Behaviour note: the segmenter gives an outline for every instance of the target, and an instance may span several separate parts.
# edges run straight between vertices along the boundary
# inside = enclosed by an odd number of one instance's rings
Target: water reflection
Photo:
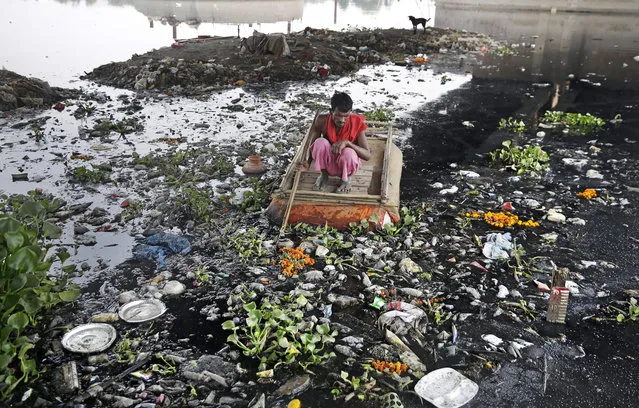
[[[443,4],[438,7],[435,25],[439,27],[453,27],[486,34],[509,43],[522,45],[516,49],[519,54],[515,56],[497,57],[493,54],[486,55],[484,66],[474,70],[473,75],[479,78],[491,78],[563,84],[570,76],[592,85],[615,89],[637,87],[639,83],[639,63],[632,58],[639,53],[639,27],[636,14],[617,14],[535,11],[509,10],[503,11],[488,7],[456,8]]]

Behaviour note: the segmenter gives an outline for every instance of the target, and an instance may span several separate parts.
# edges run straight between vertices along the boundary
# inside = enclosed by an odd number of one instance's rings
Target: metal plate
[[[474,398],[478,391],[478,385],[452,368],[442,368],[431,372],[424,376],[420,380],[415,386],[415,392],[435,406],[439,408],[457,408],[462,406]]]
[[[80,353],[92,353],[101,352],[109,348],[115,340],[117,335],[115,328],[109,324],[99,323],[92,323],[78,326],[65,334],[62,339],[62,346],[69,351]]]
[[[163,302],[155,299],[144,299],[127,303],[120,307],[119,313],[119,317],[123,320],[130,323],[140,323],[152,320],[160,316],[165,313],[166,307]]]

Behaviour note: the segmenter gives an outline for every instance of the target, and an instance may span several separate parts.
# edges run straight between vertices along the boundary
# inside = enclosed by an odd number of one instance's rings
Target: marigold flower
[[[592,189],[586,189],[582,192],[580,192],[576,194],[577,196],[582,197],[587,199],[591,199],[597,197],[597,193],[596,190]]]
[[[314,265],[315,261],[307,255],[304,252],[302,248],[298,247],[299,248],[281,248],[279,252],[282,252],[282,257],[280,261],[280,267],[282,270],[282,274],[289,277],[296,275],[307,265]]]

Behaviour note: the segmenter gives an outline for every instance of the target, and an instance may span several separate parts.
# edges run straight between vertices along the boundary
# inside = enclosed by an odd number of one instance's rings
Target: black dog
[[[412,16],[408,16],[413,25],[414,33],[415,34],[417,33],[417,29],[420,24],[423,26],[425,32],[426,25],[430,20],[430,18],[427,19],[423,18],[416,18]]]

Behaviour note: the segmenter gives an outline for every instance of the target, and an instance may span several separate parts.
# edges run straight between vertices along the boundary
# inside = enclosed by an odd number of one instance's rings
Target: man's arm
[[[339,141],[344,143],[339,149],[339,153],[341,153],[341,150],[346,147],[352,148],[362,160],[370,160],[371,154],[367,138],[365,134],[365,131],[361,131],[357,136],[355,143],[348,141]]]

